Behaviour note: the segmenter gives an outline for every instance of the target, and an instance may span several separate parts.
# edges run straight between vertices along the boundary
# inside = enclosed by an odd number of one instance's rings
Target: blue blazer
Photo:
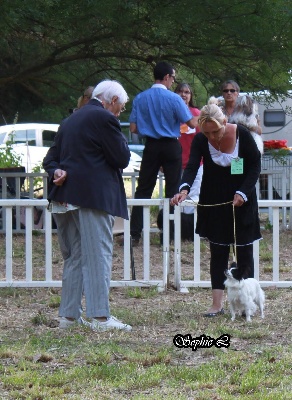
[[[92,99],[89,103],[71,115],[61,123],[54,142],[43,161],[43,167],[49,175],[49,190],[48,199],[60,202],[64,202],[85,208],[90,208],[102,210],[112,215],[128,219],[126,198],[122,175],[122,169],[127,168],[130,158],[130,152],[126,139],[122,133],[118,119],[111,113],[103,108],[99,101]],[[53,185],[54,172],[57,168],[67,171],[67,178],[62,186]]]

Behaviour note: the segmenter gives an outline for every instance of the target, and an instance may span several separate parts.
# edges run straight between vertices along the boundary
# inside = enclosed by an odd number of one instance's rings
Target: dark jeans
[[[147,138],[143,154],[138,181],[138,185],[135,194],[135,199],[150,199],[157,181],[157,177],[160,167],[162,167],[165,179],[165,198],[172,198],[178,191],[181,178],[182,152],[181,145],[177,139],[163,138],[157,140],[155,139]],[[133,238],[140,238],[143,227],[143,206],[136,206],[132,208],[131,223],[131,234]]]
[[[229,254],[230,250],[230,246],[220,245],[215,244],[210,242],[210,253],[211,251],[210,269],[211,281],[212,289],[220,289],[225,290],[224,282],[226,279],[224,272],[228,268]],[[241,269],[245,272],[245,278],[253,278],[254,276],[253,244],[249,245],[243,246],[237,246],[236,250],[237,254],[237,267]]]

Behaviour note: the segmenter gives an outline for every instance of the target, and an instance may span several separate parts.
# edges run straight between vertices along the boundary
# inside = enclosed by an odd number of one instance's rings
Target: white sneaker
[[[60,320],[59,324],[59,328],[64,329],[66,329],[73,326],[74,325],[78,324],[86,326],[91,327],[91,323],[85,320],[81,317],[77,320],[70,320],[65,317],[61,317]]]
[[[121,330],[130,331],[132,330],[132,326],[125,324],[120,321],[116,318],[112,316],[110,316],[105,322],[101,322],[95,319],[92,319],[91,326],[92,329],[95,330],[99,330],[104,331],[112,329],[117,329]]]

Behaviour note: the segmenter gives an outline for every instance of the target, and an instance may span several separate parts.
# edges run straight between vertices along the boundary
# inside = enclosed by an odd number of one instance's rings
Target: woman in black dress
[[[222,307],[224,290],[225,271],[228,267],[230,247],[236,243],[235,250],[237,265],[243,272],[245,277],[254,277],[253,242],[261,238],[256,191],[255,186],[261,170],[261,155],[251,134],[247,129],[239,125],[227,123],[227,119],[220,108],[213,103],[202,108],[198,123],[202,132],[196,135],[192,143],[190,157],[181,181],[180,192],[171,199],[171,204],[176,205],[186,199],[203,157],[203,177],[199,199],[196,232],[201,237],[209,240],[211,253],[210,268],[213,303],[205,315],[209,317],[215,316],[224,312]]]

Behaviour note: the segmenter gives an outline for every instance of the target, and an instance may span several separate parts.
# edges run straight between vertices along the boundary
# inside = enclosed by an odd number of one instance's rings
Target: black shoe
[[[203,316],[206,317],[210,318],[215,317],[221,315],[225,314],[224,313],[224,311],[223,307],[220,311],[216,312],[204,313]]]

